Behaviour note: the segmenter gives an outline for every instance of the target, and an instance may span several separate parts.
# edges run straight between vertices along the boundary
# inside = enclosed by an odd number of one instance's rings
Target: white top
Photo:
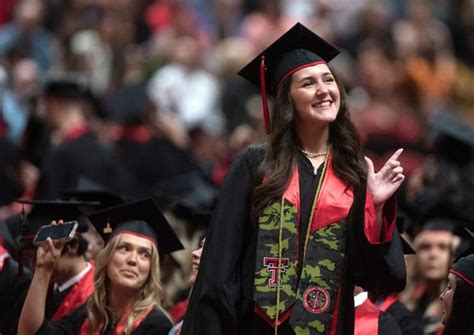
[[[66,290],[71,287],[82,279],[91,269],[92,268],[90,263],[87,263],[87,264],[86,268],[76,275],[62,284],[62,285],[57,286],[58,291],[61,292],[65,291]]]

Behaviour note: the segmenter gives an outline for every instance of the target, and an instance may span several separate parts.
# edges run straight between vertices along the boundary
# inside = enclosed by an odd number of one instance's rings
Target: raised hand
[[[53,271],[56,263],[61,254],[65,243],[59,242],[53,242],[51,238],[47,238],[46,242],[39,245],[37,249],[36,258],[36,262],[35,269],[41,269],[47,271]],[[52,221],[51,225],[57,225],[56,221]],[[58,224],[62,224],[63,222],[61,219]]]
[[[403,174],[403,168],[398,160],[398,158],[404,150],[399,148],[387,161],[381,169],[376,174],[374,170],[374,165],[371,159],[367,157],[365,157],[368,166],[367,181],[367,185],[373,199],[373,201],[376,207],[381,206],[391,197],[400,186],[405,178]]]

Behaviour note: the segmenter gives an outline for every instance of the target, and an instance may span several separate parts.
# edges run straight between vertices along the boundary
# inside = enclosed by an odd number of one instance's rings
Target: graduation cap
[[[148,239],[157,244],[160,253],[165,254],[178,250],[183,249],[183,246],[177,237],[175,233],[155,203],[153,199],[149,198],[146,199],[128,203],[92,213],[87,215],[91,222],[95,227],[97,231],[106,242],[111,237],[121,233],[128,233]]]
[[[146,91],[146,87],[147,83],[144,81],[135,84],[120,88],[108,96],[105,101],[106,113],[106,118],[119,124],[134,125],[146,123],[146,111],[152,105]]]
[[[47,96],[51,96],[70,99],[86,99],[90,96],[90,92],[88,88],[87,81],[85,77],[78,74],[72,73],[67,74],[63,74],[58,76],[52,76],[46,79],[43,88],[43,95]]]
[[[474,234],[470,231],[466,229],[467,233],[470,237],[471,243],[471,247],[463,252],[455,262],[452,269],[448,271],[452,273],[460,278],[473,287],[474,287]]]
[[[45,225],[49,225],[54,220],[61,220],[66,221],[77,220],[79,224],[78,231],[85,231],[88,227],[82,218],[85,216],[83,207],[97,206],[101,203],[95,202],[73,201],[61,200],[18,200],[19,203],[33,205],[32,209],[25,217],[22,224],[22,229],[20,239],[22,247],[27,247],[32,245],[31,242],[40,228]]]
[[[90,212],[104,209],[110,207],[117,206],[125,203],[126,199],[121,195],[108,191],[104,188],[86,177],[81,176],[78,180],[77,185],[74,189],[63,191],[60,196],[61,199],[88,202],[98,202],[100,205],[95,205],[89,208],[82,207],[85,212]]]
[[[262,97],[262,101],[266,133],[270,133],[270,125],[268,107],[266,97],[267,92],[270,96],[275,97],[278,89],[285,80],[293,73],[305,67],[329,62],[341,52],[329,43],[317,35],[300,23],[297,23],[272,44],[264,50],[248,64],[239,71],[239,75],[245,78],[258,87],[260,87]]]
[[[441,153],[451,161],[463,164],[469,163],[474,155],[474,129],[465,123],[455,115],[452,113],[440,112],[431,117],[429,121],[432,129],[432,135],[437,152]]]

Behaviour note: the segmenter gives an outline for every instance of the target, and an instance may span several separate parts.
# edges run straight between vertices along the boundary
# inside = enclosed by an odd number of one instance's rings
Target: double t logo
[[[270,277],[268,281],[268,286],[272,287],[276,287],[277,283],[277,279],[278,261],[279,263],[278,258],[274,257],[264,257],[263,261],[263,265],[266,267],[268,272],[270,273]],[[287,258],[281,258],[281,261],[280,274],[285,272],[286,268],[288,268],[289,264],[289,259]]]

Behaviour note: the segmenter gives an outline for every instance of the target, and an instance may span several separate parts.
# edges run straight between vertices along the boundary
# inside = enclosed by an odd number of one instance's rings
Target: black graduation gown
[[[5,335],[16,334],[16,330],[22,307],[27,295],[28,289],[32,279],[32,274],[26,268],[21,276],[18,275],[18,263],[12,259],[8,259],[0,271],[0,334]]]
[[[213,215],[207,237],[197,278],[184,321],[182,334],[191,335],[273,334],[274,330],[254,312],[254,280],[257,234],[257,227],[249,220],[251,190],[255,180],[254,174],[263,156],[263,149],[254,147],[243,151],[234,161],[224,181]],[[403,290],[405,283],[405,265],[399,236],[395,229],[391,242],[372,245],[367,241],[361,223],[357,224],[355,217],[363,218],[363,206],[357,208],[353,205],[348,218],[351,228],[341,290],[340,305],[337,317],[337,334],[352,334],[354,321],[353,290],[354,283],[370,291],[382,292],[399,291]],[[314,178],[313,168],[303,168],[311,163],[303,156],[299,156],[298,163],[300,172],[301,218],[309,218],[318,178]],[[286,321],[279,328],[279,334],[294,334]],[[313,196],[304,196],[310,192]],[[300,226],[305,220],[301,219]],[[306,230],[300,227],[300,231]]]
[[[401,330],[403,335],[422,335],[423,331],[421,325],[421,321],[416,318],[400,301],[396,301],[385,311],[390,314],[394,318]]]
[[[75,335],[79,334],[82,325],[86,319],[87,315],[86,308],[86,303],[79,308],[57,321],[53,321],[45,322],[37,332],[36,335]],[[171,322],[165,314],[157,309],[153,309],[141,322],[135,330],[130,334],[137,335],[167,335],[172,326]],[[106,332],[101,335],[108,335]]]
[[[68,140],[56,147],[51,147],[45,156],[41,168],[41,176],[39,181],[37,198],[42,199],[51,199],[58,198],[61,192],[75,188],[80,177],[85,177],[100,185],[107,187],[113,187],[115,182],[116,170],[112,160],[112,156],[110,150],[100,143],[93,133],[88,132],[74,139]]]

